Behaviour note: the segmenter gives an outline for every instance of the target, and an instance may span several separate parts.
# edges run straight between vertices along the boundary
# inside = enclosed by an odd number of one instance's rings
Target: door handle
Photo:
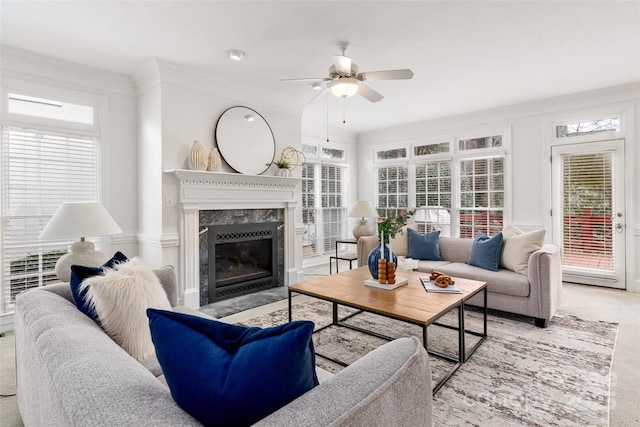
[[[615,228],[617,233],[622,233],[624,229],[624,225],[621,223],[616,223]]]

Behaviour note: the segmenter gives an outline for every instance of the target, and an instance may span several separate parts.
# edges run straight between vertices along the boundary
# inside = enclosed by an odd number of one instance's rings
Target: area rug
[[[500,313],[490,313],[488,320],[488,338],[471,357],[445,384],[434,397],[434,426],[609,426],[609,394],[611,365],[618,329],[615,323],[584,320],[574,316],[558,314],[550,321],[547,329],[536,328],[531,319]],[[345,328],[330,327],[313,336],[318,353],[349,364],[387,341]],[[410,336],[422,337],[421,327],[367,313],[361,313],[350,318],[347,322],[393,337]],[[314,300],[293,305],[293,320],[313,320],[318,328],[329,323],[331,318],[331,305],[325,301]],[[428,348],[453,355],[457,354],[457,331],[433,325],[428,328]],[[288,321],[288,309],[282,309],[247,320],[241,324],[261,327],[277,325]],[[482,315],[481,311],[467,310],[465,317],[466,329],[480,332],[482,327]],[[451,363],[431,355],[432,376],[435,381],[448,371]],[[335,374],[344,367],[318,356],[317,365]],[[441,323],[455,325],[457,316],[453,313],[442,319]],[[341,318],[355,311],[341,306],[340,313]],[[466,334],[468,349],[476,339],[474,335]]]

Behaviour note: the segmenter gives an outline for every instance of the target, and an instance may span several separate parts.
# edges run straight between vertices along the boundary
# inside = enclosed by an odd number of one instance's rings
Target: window
[[[416,165],[415,192],[416,206],[423,209],[418,209],[415,214],[415,222],[425,224],[424,232],[429,232],[436,230],[441,230],[443,236],[451,237],[451,216],[450,214],[452,206],[451,161],[446,161],[437,161]]]
[[[377,183],[378,187],[377,198],[377,207],[379,215],[383,217],[387,217],[396,215],[408,209],[409,205],[408,172],[407,166],[389,166],[387,167],[379,167],[377,170]]]
[[[316,199],[315,179],[316,175],[315,170],[315,164],[302,164],[302,219],[304,224],[303,249],[303,256],[307,256],[317,254],[318,250],[317,241],[318,237],[317,230],[317,222],[318,212],[315,201]]]
[[[429,141],[411,142],[411,158],[403,159],[401,154],[406,152],[409,142],[400,142],[394,146],[387,144],[374,148],[377,163],[375,188],[379,216],[389,217],[407,210],[415,210],[412,220],[416,222],[419,231],[426,232],[440,230],[443,236],[476,237],[478,230],[492,235],[502,230],[505,207],[505,151],[509,133],[507,128],[488,128],[483,130],[463,134],[463,138],[456,138],[452,135],[435,137]]]
[[[379,151],[376,152],[376,160],[388,160],[403,159],[407,157],[407,152],[406,148],[399,148],[395,149],[391,149]]]
[[[476,138],[464,139],[459,140],[458,148],[460,151],[481,149],[486,148],[498,147],[502,147],[502,135],[496,135],[492,136]]]
[[[303,256],[307,257],[319,255],[335,251],[335,240],[344,238],[346,230],[345,184],[346,176],[346,168],[343,164],[346,160],[346,147],[336,144],[327,145],[306,143],[302,145],[302,150],[306,156],[307,161],[302,167],[302,218],[305,230],[303,238]],[[321,153],[318,159],[317,153]]]
[[[9,113],[57,120],[90,125],[94,125],[94,108],[90,106],[76,104],[16,94],[8,94],[8,109]]]
[[[460,237],[475,237],[478,231],[482,231],[490,236],[502,230],[503,222],[504,196],[504,158],[496,157],[465,160],[460,162],[460,196],[459,233]]]
[[[2,183],[0,187],[2,203],[1,218],[1,274],[0,313],[12,312],[15,295],[23,290],[44,284],[48,281],[56,279],[54,269],[56,260],[67,251],[68,241],[39,241],[38,236],[59,205],[65,201],[100,200],[100,152],[99,141],[94,132],[78,132],[76,125],[74,131],[50,131],[36,119],[30,119],[33,125],[28,128],[3,125],[0,157],[2,164]],[[35,105],[31,115],[25,110],[21,114],[39,116],[42,106],[38,103],[24,102],[19,108],[24,109],[29,104]],[[70,113],[70,122],[77,123],[76,111]],[[90,115],[93,119],[93,107],[85,107],[91,109]]]
[[[322,165],[321,189],[324,246],[323,251],[328,252],[335,248],[335,241],[343,237],[346,218],[343,196],[343,172],[342,167],[331,165]]]
[[[576,122],[556,126],[556,138],[562,138],[580,136],[600,133],[605,132],[618,132],[621,130],[619,118],[610,118],[606,119],[602,119]]]

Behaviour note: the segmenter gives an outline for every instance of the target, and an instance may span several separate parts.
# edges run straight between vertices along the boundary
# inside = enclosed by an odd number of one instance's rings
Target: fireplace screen
[[[222,225],[209,225],[209,302],[214,302],[266,289],[277,287],[277,223],[273,222],[266,223]]]

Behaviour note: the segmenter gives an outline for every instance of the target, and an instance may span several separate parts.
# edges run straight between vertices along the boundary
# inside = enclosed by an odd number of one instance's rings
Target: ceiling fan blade
[[[324,89],[315,95],[312,99],[307,102],[307,105],[312,104],[315,100],[319,98],[326,93],[327,93],[328,89],[329,88],[324,88]]]
[[[322,81],[328,81],[332,79],[326,78],[295,78],[293,79],[280,79],[280,81],[285,82],[303,82]]]
[[[351,59],[343,55],[333,55],[334,65],[337,72],[342,74],[351,75]]]
[[[387,80],[410,79],[414,76],[413,72],[409,69],[400,69],[396,70],[389,70],[368,72],[358,73],[357,78],[359,80],[366,81]]]
[[[357,93],[373,103],[378,102],[384,98],[384,96],[376,91],[367,86],[363,84],[360,84],[359,88]]]

